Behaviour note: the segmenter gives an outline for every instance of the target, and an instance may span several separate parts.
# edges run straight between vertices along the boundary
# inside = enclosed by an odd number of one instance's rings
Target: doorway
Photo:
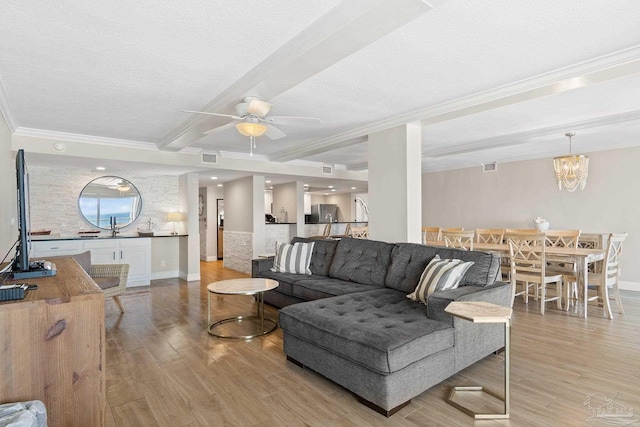
[[[217,199],[216,215],[217,235],[217,259],[222,261],[223,257],[224,231],[224,199]]]

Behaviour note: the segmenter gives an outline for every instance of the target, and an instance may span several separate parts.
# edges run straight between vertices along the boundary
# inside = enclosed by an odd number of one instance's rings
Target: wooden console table
[[[104,297],[101,290],[82,268],[71,258],[56,259],[57,275],[53,277],[32,279],[21,281],[38,284],[38,290],[30,291],[23,300],[0,302],[0,403],[34,400],[42,400],[47,408],[48,426],[105,426],[105,336]]]

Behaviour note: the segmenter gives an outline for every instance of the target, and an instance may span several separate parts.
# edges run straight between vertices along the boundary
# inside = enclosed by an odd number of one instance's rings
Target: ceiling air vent
[[[331,175],[333,171],[333,167],[328,165],[323,165],[322,168],[322,173],[327,175]]]
[[[202,158],[201,156],[202,163],[213,164],[218,164],[219,160],[219,154],[215,153],[202,153]]]
[[[491,163],[483,163],[482,166],[482,171],[485,172],[493,172],[497,171],[497,163],[495,162]]]

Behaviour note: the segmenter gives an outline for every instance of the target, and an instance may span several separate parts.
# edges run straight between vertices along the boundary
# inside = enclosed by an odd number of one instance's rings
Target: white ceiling
[[[640,1],[551,0],[528,1],[414,0],[276,0],[268,2],[208,0],[148,2],[4,0],[0,20],[0,109],[14,134],[82,135],[104,143],[122,143],[171,152],[188,147],[248,158],[249,141],[232,127],[206,136],[203,132],[228,123],[228,119],[183,113],[184,109],[236,114],[233,108],[244,96],[257,95],[273,104],[271,115],[317,117],[323,121],[320,127],[279,126],[288,136],[276,141],[258,137],[255,160],[281,162],[295,160],[340,165],[354,171],[367,169],[367,134],[409,122],[422,122],[423,172],[561,155],[568,151],[567,131],[575,130],[574,152],[588,152],[640,144]],[[250,165],[243,172],[199,169],[202,183],[217,175],[223,181],[251,174]],[[273,173],[274,183],[295,179],[285,173]],[[118,167],[147,168],[143,163],[123,163]],[[317,178],[316,186],[334,185]],[[51,158],[43,155],[36,159],[44,164]],[[185,173],[178,165],[172,172]]]

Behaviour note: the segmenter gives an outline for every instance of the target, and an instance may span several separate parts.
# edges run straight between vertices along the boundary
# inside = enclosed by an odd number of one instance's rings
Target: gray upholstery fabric
[[[264,293],[264,302],[278,308],[285,307],[289,305],[301,303],[306,301],[299,298],[284,294],[277,291],[278,287],[274,290],[268,291]]]
[[[402,292],[384,288],[292,305],[280,310],[280,326],[286,333],[302,338],[344,358],[381,374],[386,374],[400,370],[419,360],[452,347],[454,343],[453,328],[449,325],[429,319],[425,314],[426,305],[409,300]]]
[[[328,279],[324,276],[320,276],[299,274],[295,274],[274,272],[269,270],[261,272],[260,277],[267,278],[275,280],[279,282],[279,286],[275,289],[279,292],[289,295],[293,295],[293,289],[296,283],[304,279],[308,280],[310,279],[323,280]]]
[[[437,254],[443,259],[460,259],[466,262],[473,261],[474,263],[461,280],[460,286],[472,285],[487,286],[492,284],[498,279],[500,272],[500,257],[493,254],[477,251],[467,251],[451,248],[429,246],[409,243],[397,243],[394,247],[391,259],[391,263],[385,281],[385,286],[400,290],[407,293],[412,292],[416,287],[423,270],[431,259]]]
[[[387,271],[391,258],[391,253],[394,245],[388,243],[363,239],[342,238],[338,243],[335,255],[330,267],[330,277],[364,284],[384,286]]]
[[[402,369],[389,374],[379,374],[357,363],[343,357],[316,344],[309,343],[302,338],[289,334],[284,334],[284,353],[361,397],[377,405],[386,410],[390,410],[408,401],[454,374],[453,348],[449,348],[413,363]]]
[[[440,248],[415,244],[403,243],[397,243],[393,249],[391,261],[385,280],[385,286],[394,289],[401,291],[407,294],[414,291],[424,270],[433,257],[437,254]]]
[[[323,277],[320,279],[297,280],[293,289],[292,295],[305,300],[314,300],[369,290],[376,287],[347,281]],[[313,276],[317,278],[322,276]]]
[[[312,274],[316,275],[329,276],[329,269],[335,253],[338,242],[337,240],[321,239],[309,239],[297,237],[294,237],[291,243],[304,242],[314,242],[314,247],[311,260],[310,267]]]

